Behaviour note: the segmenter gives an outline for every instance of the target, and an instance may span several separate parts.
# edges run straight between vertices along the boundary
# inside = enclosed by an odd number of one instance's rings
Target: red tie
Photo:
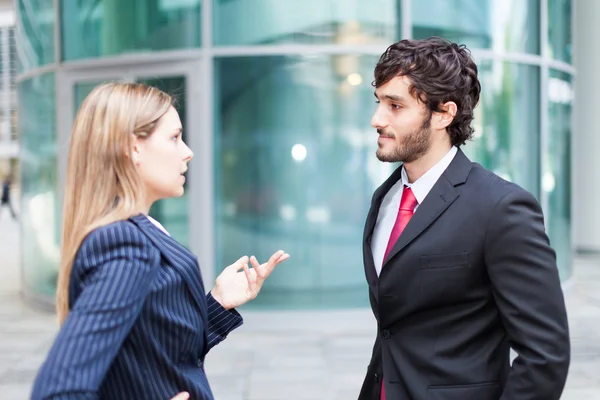
[[[414,210],[418,203],[411,189],[411,188],[405,186],[402,195],[398,212],[395,223],[391,232],[384,256],[382,264],[384,263],[389,253],[395,244],[414,213]],[[382,381],[380,400],[386,400],[385,390],[383,376]]]
[[[384,264],[389,253],[397,241],[406,226],[413,215],[414,210],[418,203],[411,189],[411,188],[405,186],[402,195],[398,212],[395,223],[391,232],[384,256],[383,261]]]

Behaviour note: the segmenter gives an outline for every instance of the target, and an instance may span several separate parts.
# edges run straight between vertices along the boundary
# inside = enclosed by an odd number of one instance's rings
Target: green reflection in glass
[[[220,0],[213,2],[214,12],[214,44],[219,45],[241,45],[290,43],[307,44],[321,44],[325,43],[350,44],[392,43],[399,38],[400,22],[399,14],[400,6],[398,0],[284,0]]]
[[[572,245],[571,240],[571,165],[572,111],[573,89],[571,76],[565,73],[551,70],[548,85],[548,120],[549,133],[546,145],[542,179],[542,188],[548,196],[548,206],[545,212],[547,226],[551,244],[556,251],[559,270],[562,280],[567,279],[571,274]]]
[[[96,82],[80,82],[75,84],[74,89],[74,115],[76,115],[78,110],[82,103],[85,99],[91,92],[94,88],[102,83],[102,81],[98,81]]]
[[[220,59],[216,61],[215,186],[216,266],[223,267],[230,264],[242,254],[255,255],[262,261],[280,247],[293,255],[266,283],[259,298],[247,306],[253,308],[334,308],[363,307],[368,304],[368,290],[365,282],[362,258],[362,232],[373,192],[388,175],[390,166],[379,162],[375,156],[377,135],[369,124],[375,105],[371,80],[377,57],[343,55],[339,56],[282,56]]]
[[[465,151],[471,158],[502,177],[523,187],[539,198],[539,183],[540,179],[539,162],[540,157],[539,152],[540,125],[539,118],[540,90],[539,67],[503,62],[494,62],[486,61],[479,64],[479,73],[482,90],[479,106],[475,109],[475,119],[472,124],[475,129],[475,139],[467,144]]]
[[[549,52],[552,58],[570,63],[572,59],[572,26],[571,22],[572,14],[572,4],[571,0],[548,0],[548,41]]]
[[[149,213],[152,217],[162,224],[169,233],[171,235],[184,246],[189,246],[188,227],[188,196],[187,198],[188,179],[184,185],[185,192],[181,197],[165,199],[155,202]],[[169,94],[175,97],[176,101],[175,107],[179,114],[183,126],[182,140],[187,141],[186,122],[186,108],[185,99],[186,79],[183,77],[160,77],[162,78],[140,79],[139,82],[156,87]]]
[[[97,57],[133,52],[175,49],[198,47],[200,43],[200,0],[100,0],[92,2],[81,2],[77,0],[62,0],[62,27],[63,59],[70,60]]]
[[[45,74],[21,82],[18,87],[19,111],[19,127],[21,143],[20,155],[21,171],[21,226],[22,232],[21,249],[24,283],[26,290],[42,296],[54,296],[59,263],[60,223],[61,205],[57,204],[57,145],[55,121],[55,83],[54,74]]]
[[[540,50],[539,28],[540,0],[421,0],[411,2],[411,6],[413,21],[413,37],[418,40],[432,36],[440,36],[461,44],[465,44],[470,48],[482,48],[508,52],[523,52],[535,54],[539,54]]]
[[[20,65],[19,70],[23,72],[55,61],[54,52],[54,37],[55,15],[54,4],[53,0],[17,0],[16,4],[19,11],[17,14],[17,47],[20,49],[19,54]]]

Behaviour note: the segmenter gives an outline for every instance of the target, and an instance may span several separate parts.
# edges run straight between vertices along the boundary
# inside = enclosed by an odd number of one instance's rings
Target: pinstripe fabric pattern
[[[228,333],[242,324],[242,317],[234,310],[226,310],[209,295],[205,295],[197,259],[193,254],[156,227],[143,214],[126,221],[120,221],[93,231],[82,243],[74,263],[70,286],[70,302],[72,309],[37,376],[32,393],[32,400],[126,399],[165,400],[184,390],[189,392],[193,400],[214,399],[204,371],[203,361],[207,352],[226,337]]]

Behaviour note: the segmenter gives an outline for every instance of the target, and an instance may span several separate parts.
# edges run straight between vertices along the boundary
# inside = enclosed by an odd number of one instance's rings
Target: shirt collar
[[[437,163],[415,182],[409,183],[408,177],[405,168],[402,166],[401,177],[402,183],[408,187],[410,187],[418,203],[421,204],[429,192],[450,164],[458,151],[458,147],[452,146],[448,153]]]

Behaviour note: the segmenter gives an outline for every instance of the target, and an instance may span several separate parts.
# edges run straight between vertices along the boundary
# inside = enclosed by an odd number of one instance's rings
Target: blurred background
[[[262,332],[253,344],[241,334],[216,362],[212,378],[217,398],[272,399],[297,397],[268,394],[253,380],[254,354],[268,352],[260,366],[282,374],[299,365],[311,370],[323,365],[352,368],[336,382],[328,371],[301,379],[303,386],[292,391],[299,398],[356,398],[375,334],[362,263],[362,232],[372,193],[396,166],[382,164],[375,158],[376,134],[369,121],[375,109],[372,84],[374,65],[388,45],[401,39],[440,36],[468,46],[479,66],[482,95],[473,123],[477,137],[464,148],[471,159],[535,194],[544,209],[548,234],[557,254],[559,271],[573,314],[574,337],[579,338],[587,367],[600,366],[600,345],[595,345],[600,326],[590,323],[600,317],[600,296],[594,297],[600,262],[600,162],[595,103],[600,89],[600,2],[591,0],[7,0],[0,0],[0,177],[11,177],[11,198],[18,215],[15,223],[4,209],[0,217],[3,241],[4,297],[14,304],[3,309],[17,327],[1,333],[8,367],[0,371],[0,388],[4,380],[18,394],[27,389],[56,329],[52,314],[59,256],[61,209],[70,128],[79,105],[94,86],[107,81],[145,82],[175,95],[184,127],[184,139],[195,152],[184,197],[158,202],[150,212],[181,242],[198,255],[208,290],[219,271],[245,253],[263,260],[281,247],[293,257],[276,271],[257,300],[246,306],[248,331]],[[592,378],[573,385],[574,400],[600,398],[600,382]],[[40,341],[34,357],[24,343],[22,353],[7,351],[28,334]],[[241,362],[249,372],[232,385],[225,367]],[[275,353],[297,350],[282,362]],[[339,360],[339,354],[357,354]]]

